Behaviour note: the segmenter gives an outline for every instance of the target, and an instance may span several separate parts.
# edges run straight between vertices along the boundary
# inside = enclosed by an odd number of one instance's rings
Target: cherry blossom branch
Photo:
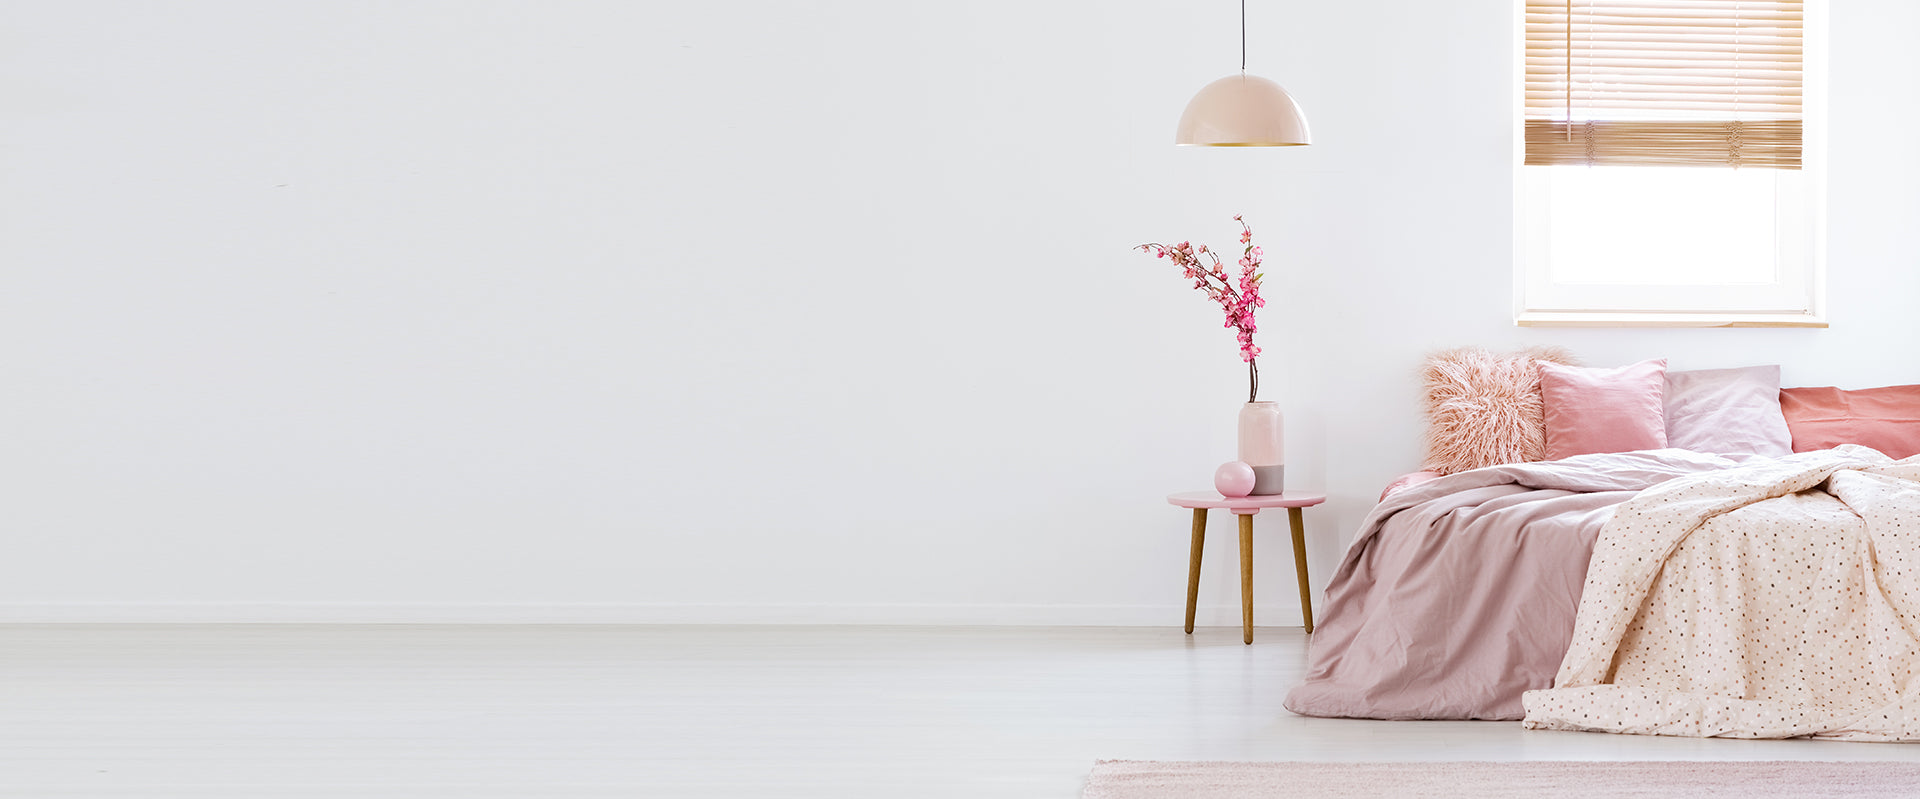
[[[1204,245],[1195,248],[1189,241],[1174,245],[1154,243],[1139,245],[1136,249],[1170,260],[1182,267],[1184,276],[1194,281],[1193,287],[1206,293],[1208,298],[1220,304],[1226,316],[1225,327],[1235,328],[1243,360],[1249,364],[1250,402],[1256,401],[1258,389],[1257,357],[1261,349],[1253,344],[1253,335],[1257,330],[1255,311],[1266,304],[1259,291],[1263,275],[1258,270],[1262,262],[1262,249],[1253,245],[1251,229],[1239,215],[1233,218],[1242,225],[1243,254],[1237,263],[1242,269],[1237,283],[1229,278],[1217,254]],[[1212,261],[1211,269],[1199,261],[1202,254]]]

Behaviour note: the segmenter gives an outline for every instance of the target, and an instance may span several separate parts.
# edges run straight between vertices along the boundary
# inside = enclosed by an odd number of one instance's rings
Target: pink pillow
[[[1383,501],[1393,493],[1438,479],[1444,475],[1434,471],[1420,471],[1401,476],[1388,485],[1382,492],[1379,499]]]
[[[1847,391],[1832,387],[1787,388],[1780,392],[1781,406],[1792,435],[1792,447],[1795,452],[1813,451],[1850,443],[1871,447],[1897,459],[1920,454],[1920,385],[1905,385]]]
[[[1428,423],[1424,470],[1447,474],[1492,465],[1542,460],[1545,453],[1543,412],[1540,395],[1538,363],[1571,361],[1569,354],[1557,348],[1542,348],[1514,354],[1495,354],[1479,348],[1459,348],[1430,355],[1421,375],[1426,392],[1424,405]]]
[[[1664,410],[1666,360],[1656,359],[1617,368],[1583,368],[1550,363],[1540,363],[1541,388],[1544,405],[1546,452],[1550,460],[1584,454],[1621,452],[1664,448],[1667,444]]]

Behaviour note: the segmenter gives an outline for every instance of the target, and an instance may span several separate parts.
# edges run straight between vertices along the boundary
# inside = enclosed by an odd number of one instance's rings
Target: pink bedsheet
[[[1391,719],[1521,719],[1523,692],[1550,686],[1568,647],[1595,537],[1618,505],[1644,489],[1682,475],[1728,468],[1739,460],[1672,450],[1582,456],[1556,461],[1491,467],[1450,475],[1391,494],[1367,516],[1334,575],[1311,641],[1306,679],[1289,693],[1285,707],[1303,715]]]

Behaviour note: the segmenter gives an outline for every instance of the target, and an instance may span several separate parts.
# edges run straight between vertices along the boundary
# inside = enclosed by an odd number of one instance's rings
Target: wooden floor
[[[1305,638],[1298,628],[1262,628],[1251,647],[1231,628],[1043,628],[408,626],[254,626],[0,626],[0,797],[144,797],[1076,797],[1095,758],[1315,760],[1730,759],[1920,760],[1920,748],[1906,745],[1700,740],[1523,731],[1517,723],[1333,721],[1293,716],[1280,703],[1302,668]]]

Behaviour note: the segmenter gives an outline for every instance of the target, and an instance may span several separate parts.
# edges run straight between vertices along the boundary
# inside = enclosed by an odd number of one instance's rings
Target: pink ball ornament
[[[1214,486],[1222,496],[1231,498],[1246,497],[1253,489],[1256,482],[1256,476],[1252,467],[1244,462],[1236,461],[1223,464],[1217,468],[1214,477]]]

